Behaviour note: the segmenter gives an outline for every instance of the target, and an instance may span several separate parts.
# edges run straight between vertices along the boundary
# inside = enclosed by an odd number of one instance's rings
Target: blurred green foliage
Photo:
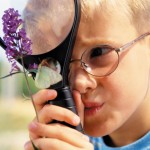
[[[28,129],[28,125],[34,117],[35,115],[34,109],[31,101],[26,99],[24,96],[25,95],[26,97],[30,97],[29,94],[25,79],[24,74],[20,73],[0,80],[0,150],[23,150],[24,144],[29,140]],[[5,62],[2,60],[0,60],[0,77],[4,76],[9,74],[10,70],[10,64]],[[34,86],[34,81],[32,77],[28,78],[31,90],[33,94],[39,90]]]
[[[9,102],[0,102],[0,133],[6,131],[15,131],[27,129],[27,123],[35,116],[34,109],[33,109],[31,101],[24,101],[26,100],[17,98],[16,101],[8,103]]]
[[[28,125],[30,121],[34,118],[35,114],[31,101],[26,101],[23,99],[18,99],[20,98],[14,100],[7,102],[9,101],[4,100],[0,101],[0,146],[1,144],[0,149],[3,150],[21,150],[25,149],[23,147],[26,141],[27,142],[29,140],[28,129]]]
[[[7,91],[9,95],[9,91],[13,90],[14,92],[15,97],[16,97],[20,96],[19,97],[24,95],[28,97],[30,96],[29,93],[25,79],[24,74],[22,73],[18,73],[20,74],[16,74],[6,78],[0,80],[0,94],[1,96],[3,92],[4,94],[6,90]],[[10,70],[8,65],[11,65],[2,61],[0,61],[0,77],[2,77],[9,74],[10,72]],[[34,79],[32,77],[28,77],[29,84],[31,91],[33,94],[39,90],[39,89],[35,87]],[[12,84],[10,82],[11,80]],[[6,84],[7,82],[7,86]]]

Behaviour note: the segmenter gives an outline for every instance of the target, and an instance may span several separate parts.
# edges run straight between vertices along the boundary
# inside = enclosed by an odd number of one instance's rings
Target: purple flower
[[[15,63],[18,58],[21,58],[27,55],[31,55],[32,53],[31,46],[32,42],[31,41],[27,36],[24,28],[17,29],[22,25],[23,21],[23,20],[19,18],[20,16],[17,10],[12,9],[14,8],[9,8],[8,10],[4,11],[4,14],[2,18],[3,22],[4,41],[7,47],[6,50],[6,54],[9,61],[10,62],[12,63],[12,71],[16,70],[18,68],[16,63]]]
[[[29,66],[29,70],[34,69],[38,69],[38,64],[34,63],[35,64],[30,64]]]
[[[11,31],[11,33],[15,33],[18,27],[23,23],[22,19],[19,19],[20,16],[17,10],[16,11],[12,8],[7,9],[9,10],[4,11],[4,14],[2,18],[3,22],[4,29],[3,27],[3,29],[4,33],[9,34]]]
[[[32,54],[31,45],[32,43],[30,39],[28,38],[27,38],[26,34],[25,29],[21,28],[23,29],[20,29],[18,33],[18,37],[20,40],[20,51],[24,57],[24,55],[31,55]]]

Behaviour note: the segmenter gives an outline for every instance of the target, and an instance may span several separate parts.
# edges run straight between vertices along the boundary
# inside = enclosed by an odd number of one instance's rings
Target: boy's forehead
[[[132,19],[130,18],[131,16],[130,7],[127,0],[122,0],[121,2],[117,0],[91,0],[93,1],[89,0],[81,0],[81,9],[82,19],[84,20],[89,19],[93,20],[93,17],[95,20],[95,15],[100,15],[107,18],[107,17],[118,14],[119,15],[121,15],[123,17],[127,17],[125,18]]]
[[[89,10],[84,8],[84,12],[82,8],[82,12],[81,19],[79,26],[78,32],[76,40],[77,45],[83,44],[81,45],[83,45],[87,42],[94,44],[94,43],[97,44],[99,39],[106,44],[106,41],[108,41],[108,39],[118,39],[115,37],[120,37],[124,32],[133,31],[134,33],[135,29],[135,28],[133,24],[131,24],[130,19],[126,16],[122,16],[126,14],[121,14],[124,12],[118,13],[117,11],[105,10],[102,7],[98,6],[93,7],[93,5],[90,9],[90,5],[88,5],[90,10],[91,11],[87,11]],[[87,6],[85,7],[87,8]],[[124,38],[123,40],[125,40]],[[96,6],[96,3],[95,4]],[[98,8],[100,9],[97,9]],[[121,39],[120,40],[121,42]],[[93,43],[92,42],[93,40]]]

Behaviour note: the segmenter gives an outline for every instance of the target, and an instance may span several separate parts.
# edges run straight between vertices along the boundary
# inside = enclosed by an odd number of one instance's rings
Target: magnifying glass
[[[27,32],[29,37],[33,43],[32,51],[33,55],[26,56],[23,58],[25,67],[27,69],[29,69],[30,64],[34,64],[43,65],[47,64],[47,66],[54,70],[55,68],[62,76],[63,80],[49,87],[58,91],[58,95],[56,99],[47,103],[51,104],[56,105],[69,109],[75,113],[77,113],[75,104],[69,86],[68,78],[69,68],[69,64],[71,57],[74,44],[78,28],[80,17],[80,0],[43,0],[29,0],[26,7],[24,12],[25,28]],[[81,124],[76,127],[70,125],[63,122],[61,123],[69,126],[76,129],[81,132],[83,131]],[[37,75],[33,72],[31,72],[33,78]],[[43,40],[37,40],[39,39],[45,39]],[[33,29],[36,28],[36,30]],[[56,122],[58,121],[53,121]]]

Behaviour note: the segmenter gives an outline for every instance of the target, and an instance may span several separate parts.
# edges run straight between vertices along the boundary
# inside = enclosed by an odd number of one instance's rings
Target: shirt
[[[92,142],[94,146],[94,150],[150,150],[150,130],[148,133],[138,140],[128,145],[120,147],[111,147],[105,144],[103,139],[102,137],[94,138],[95,137],[90,137],[91,144]]]

